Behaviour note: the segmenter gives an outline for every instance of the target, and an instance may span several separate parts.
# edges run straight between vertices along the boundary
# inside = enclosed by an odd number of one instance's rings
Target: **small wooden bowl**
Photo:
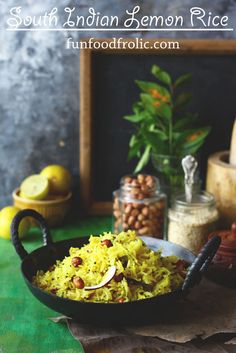
[[[51,200],[32,200],[24,198],[20,196],[19,197],[20,189],[18,188],[13,191],[12,198],[13,196],[14,205],[20,209],[32,209],[38,212],[46,219],[47,223],[51,226],[58,226],[63,224],[63,222],[71,207],[72,193],[70,192],[65,196],[56,196],[56,198]]]

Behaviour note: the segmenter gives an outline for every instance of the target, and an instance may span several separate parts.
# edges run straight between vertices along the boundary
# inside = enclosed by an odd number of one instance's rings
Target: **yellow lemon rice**
[[[57,261],[53,268],[45,272],[39,270],[33,280],[33,283],[47,292],[55,294],[61,297],[79,301],[102,302],[116,302],[133,301],[148,298],[167,293],[176,289],[182,285],[186,272],[186,268],[178,270],[179,257],[174,256],[162,257],[161,251],[155,252],[147,247],[141,238],[137,237],[135,231],[127,231],[119,234],[105,233],[100,236],[90,236],[88,244],[80,248],[70,248],[69,255],[61,261]],[[112,264],[116,266],[116,272],[115,276],[107,285],[95,290],[87,290],[83,288],[76,288],[72,278],[79,277],[86,286],[92,286],[100,283],[104,275]],[[79,257],[81,262],[76,268],[71,260],[75,257]]]

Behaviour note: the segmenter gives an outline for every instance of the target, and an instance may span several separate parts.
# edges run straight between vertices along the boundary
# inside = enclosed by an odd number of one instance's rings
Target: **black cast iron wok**
[[[173,302],[187,294],[192,287],[199,282],[202,274],[207,269],[219,246],[221,239],[217,236],[213,237],[204,247],[199,255],[196,257],[190,252],[182,247],[165,241],[147,237],[143,237],[144,241],[152,248],[161,248],[164,255],[176,255],[191,264],[182,287],[170,293],[147,299],[130,302],[120,303],[97,303],[76,301],[59,297],[53,294],[45,292],[32,284],[32,279],[38,270],[48,270],[57,260],[61,260],[68,255],[70,247],[79,247],[88,242],[88,237],[64,240],[54,243],[51,238],[49,229],[44,219],[40,214],[33,210],[21,210],[15,217],[11,226],[11,238],[16,251],[22,260],[21,269],[22,273],[27,285],[34,296],[44,304],[54,310],[69,317],[73,318],[82,323],[87,323],[104,325],[117,324],[140,324],[146,322],[152,322],[157,317],[159,312],[169,306]],[[19,224],[24,217],[32,217],[37,220],[41,228],[43,235],[43,246],[28,254],[24,248],[19,238],[18,233]]]

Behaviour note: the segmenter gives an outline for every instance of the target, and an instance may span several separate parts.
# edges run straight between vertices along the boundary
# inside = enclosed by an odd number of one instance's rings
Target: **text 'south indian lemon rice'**
[[[69,255],[61,261],[57,261],[55,265],[46,272],[38,271],[32,282],[42,289],[58,296],[74,300],[96,302],[126,302],[149,298],[157,295],[161,295],[172,291],[181,286],[184,280],[186,273],[186,263],[175,256],[162,257],[161,251],[155,252],[149,249],[141,239],[137,237],[134,231],[129,231],[118,234],[105,233],[100,236],[90,236],[89,243],[80,248],[70,248]],[[110,267],[116,265],[116,274],[108,284],[96,290],[86,290],[83,286],[90,286],[98,284],[102,281],[104,275]]]

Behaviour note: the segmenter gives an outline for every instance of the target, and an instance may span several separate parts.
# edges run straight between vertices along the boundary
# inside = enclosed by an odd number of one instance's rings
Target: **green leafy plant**
[[[191,102],[192,96],[190,92],[182,92],[182,87],[188,83],[191,78],[191,74],[184,74],[173,81],[169,73],[166,72],[156,65],[152,65],[151,72],[156,80],[152,82],[136,80],[135,82],[141,91],[139,101],[134,103],[133,108],[133,114],[123,118],[134,124],[135,131],[130,140],[128,159],[139,158],[138,163],[135,169],[135,173],[141,171],[149,161],[151,154],[182,157],[188,154],[195,154],[203,144],[210,131],[210,127],[198,127],[199,123],[197,115],[189,112],[186,106]]]

